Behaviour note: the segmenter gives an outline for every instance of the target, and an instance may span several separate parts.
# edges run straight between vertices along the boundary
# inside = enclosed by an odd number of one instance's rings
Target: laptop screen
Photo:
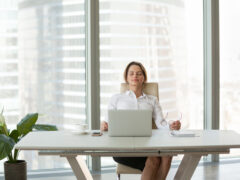
[[[138,137],[151,136],[152,134],[152,111],[150,110],[109,110],[108,113],[109,123],[108,132],[109,136],[140,136]]]

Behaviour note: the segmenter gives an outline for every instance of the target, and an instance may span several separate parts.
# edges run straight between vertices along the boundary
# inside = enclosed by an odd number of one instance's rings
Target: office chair
[[[143,173],[139,170],[122,164],[118,163],[117,164],[116,172],[118,176],[118,179],[120,180],[120,175],[123,174],[139,174]],[[143,92],[146,94],[152,95],[157,97],[159,100],[158,89],[158,83],[145,83],[143,87]],[[126,83],[122,83],[121,85],[120,92],[122,93],[128,90],[128,85]],[[157,129],[157,127],[153,119],[152,121],[152,129]]]

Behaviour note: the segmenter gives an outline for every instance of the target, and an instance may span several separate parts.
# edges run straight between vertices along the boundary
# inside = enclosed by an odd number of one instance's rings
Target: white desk
[[[153,130],[153,133],[152,137],[108,137],[107,133],[102,136],[80,135],[76,135],[69,132],[62,131],[48,132],[31,132],[16,145],[16,148],[22,150],[36,150],[40,151],[39,154],[46,155],[58,155],[62,157],[66,157],[78,180],[86,179],[91,180],[92,178],[84,160],[78,155],[107,156],[160,156],[169,155],[184,154],[183,159],[174,178],[176,180],[187,180],[191,178],[197,166],[201,156],[211,154],[229,153],[230,148],[240,148],[240,135],[232,131],[202,130],[194,131],[199,136],[195,137],[174,137],[170,136],[168,131]]]

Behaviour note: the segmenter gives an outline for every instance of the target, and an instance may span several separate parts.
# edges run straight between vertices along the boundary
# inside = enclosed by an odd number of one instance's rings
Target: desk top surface
[[[108,151],[117,150],[121,151],[122,150],[134,151],[139,150],[177,150],[200,149],[209,149],[240,148],[240,134],[233,131],[223,130],[190,130],[195,132],[197,136],[193,137],[175,137],[171,136],[167,130],[153,130],[153,135],[150,137],[109,137],[107,133],[105,133],[101,136],[91,136],[90,134],[82,135],[73,134],[73,133],[65,131],[44,131],[32,132],[25,136],[16,146],[17,149],[26,150],[103,150]]]

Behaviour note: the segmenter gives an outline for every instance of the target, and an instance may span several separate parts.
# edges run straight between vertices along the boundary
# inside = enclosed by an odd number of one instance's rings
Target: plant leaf
[[[36,124],[33,126],[33,130],[34,129],[41,131],[57,131],[58,130],[56,126],[55,125],[41,124]]]
[[[0,134],[0,160],[4,159],[4,158],[10,154],[15,144],[14,140],[10,137],[9,137],[4,134]]]
[[[19,134],[17,130],[16,129],[14,130],[10,133],[9,137],[11,137],[15,142],[16,143],[19,141],[18,136],[19,138]]]
[[[32,129],[38,118],[38,113],[33,113],[31,114],[27,114],[17,125],[17,129],[20,137],[22,134],[23,136],[30,132]]]
[[[6,124],[5,119],[2,113],[0,115],[0,134],[4,134],[8,136],[9,135],[8,132]]]

